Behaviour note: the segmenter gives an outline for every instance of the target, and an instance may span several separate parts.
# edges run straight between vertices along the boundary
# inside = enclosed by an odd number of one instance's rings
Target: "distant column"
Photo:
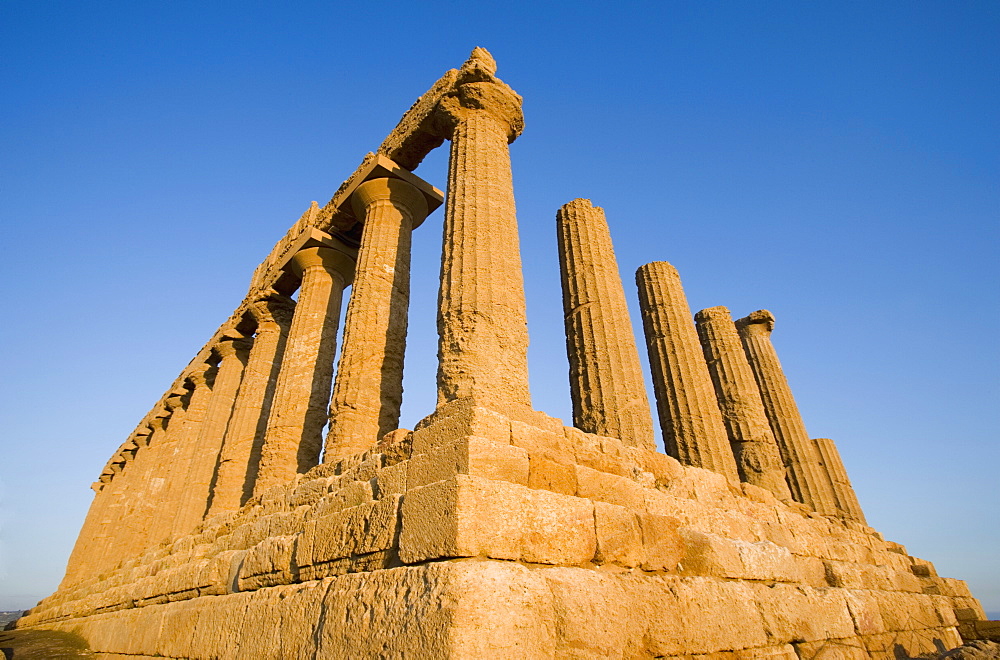
[[[712,383],[678,273],[668,262],[654,262],[640,267],[636,274],[641,309],[661,426],[667,452],[683,463],[716,471],[735,483],[740,482],[737,469]]]
[[[785,476],[785,470],[776,441],[770,427],[757,384],[728,309],[724,307],[713,307],[698,312],[695,317],[697,330],[741,477],[746,482],[769,490],[780,499],[792,500]]]
[[[764,407],[783,458],[792,496],[798,501],[825,515],[835,515],[837,511],[833,491],[819,463],[818,451],[809,437],[770,338],[775,319],[767,310],[759,310],[735,322],[745,351],[759,388]]]
[[[376,444],[382,436],[398,427],[403,387],[403,369],[409,304],[411,235],[413,227],[424,219],[429,209],[423,193],[411,184],[395,178],[379,178],[363,182],[353,194],[351,201],[355,214],[363,223],[356,273],[346,316],[343,344],[333,392],[324,461],[329,462],[363,451]]]
[[[234,407],[233,416],[228,427],[219,460],[208,515],[237,510],[245,500],[251,496],[256,467],[281,364],[281,356],[284,350],[296,303],[289,298],[275,294],[254,302],[250,307],[250,312],[257,324],[255,335]]]
[[[619,438],[627,445],[655,449],[655,441],[650,408],[628,309],[608,226],[603,210],[585,199],[576,199],[561,207],[556,214],[565,325],[574,426],[586,432]]]
[[[153,433],[148,437],[146,446],[140,447],[134,461],[131,478],[135,480],[135,485],[130,490],[130,497],[124,514],[129,536],[125,543],[128,547],[127,552],[136,553],[161,540],[162,526],[169,517],[163,515],[164,495],[168,488],[168,473],[173,461],[173,454],[186,414],[185,404],[190,393],[182,388],[180,392],[167,397],[163,405],[169,416],[159,417],[152,422]]]
[[[179,535],[189,532],[203,520],[206,513],[211,489],[211,482],[214,475],[224,437],[233,412],[233,408],[252,341],[247,339],[220,340],[212,349],[220,358],[210,400],[196,441],[183,487],[184,491],[173,526],[174,533]]]
[[[318,464],[322,443],[322,430],[328,419],[336,342],[343,291],[353,280],[355,256],[347,251],[330,247],[314,247],[298,251],[292,259],[291,267],[301,278],[301,286],[276,385],[253,492],[257,495],[276,485],[292,480],[297,473],[305,471]]]
[[[88,575],[97,574],[115,564],[120,552],[121,542],[125,534],[123,508],[129,499],[127,479],[121,467],[112,466],[112,473],[101,489],[97,491],[80,534],[68,562],[66,575],[63,580],[63,585],[69,585]],[[153,429],[147,427],[137,431],[132,438],[135,447],[145,446]]]
[[[867,524],[865,517],[840,456],[837,446],[832,439],[824,438],[813,439],[819,453],[821,462],[827,473],[831,483],[841,517],[859,522],[863,524]]]
[[[478,48],[459,72],[459,81],[453,93],[441,99],[439,117],[446,137],[451,140],[444,233],[438,320],[439,344],[438,405],[469,397],[482,404],[530,406],[527,361],[528,334],[513,187],[508,144],[519,135],[523,127],[520,96],[493,76],[496,66],[487,52]]]
[[[166,473],[166,486],[158,507],[159,515],[155,540],[160,541],[170,540],[174,532],[174,521],[181,506],[181,502],[187,492],[186,482],[193,458],[197,455],[198,446],[197,442],[212,396],[213,388],[219,366],[206,363],[197,364],[187,375],[185,379],[192,391],[181,423],[169,429],[176,440],[173,444]]]

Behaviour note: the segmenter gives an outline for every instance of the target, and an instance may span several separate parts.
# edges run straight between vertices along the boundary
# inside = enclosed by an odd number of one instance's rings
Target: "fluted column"
[[[837,447],[833,440],[828,438],[818,438],[813,441],[819,453],[821,464],[825,469],[832,486],[841,517],[866,524],[866,520],[846,470],[843,464]]]
[[[429,209],[423,193],[409,183],[395,178],[380,178],[363,182],[353,194],[351,200],[355,215],[364,222],[356,272],[346,317],[343,342],[333,392],[324,461],[329,462],[360,452],[376,444],[382,436],[398,427],[403,387],[403,369],[409,304],[411,236],[413,227],[424,219]]]
[[[461,70],[455,90],[440,101],[439,116],[445,136],[451,140],[438,317],[439,346],[438,405],[469,397],[482,405],[503,407],[510,404],[530,406],[527,364],[528,334],[513,187],[508,144],[522,131],[521,98],[494,76],[495,65],[487,52],[477,48]]]
[[[347,252],[329,247],[315,247],[301,250],[292,257],[291,268],[301,276],[301,286],[282,360],[263,443],[253,494],[258,495],[273,486],[292,480],[297,473],[305,471],[318,464],[322,443],[322,431],[328,419],[336,342],[343,291],[351,282],[354,274],[355,257]]]
[[[171,457],[166,473],[166,487],[158,506],[160,518],[154,540],[161,541],[168,540],[174,534],[174,522],[187,490],[187,480],[192,461],[197,454],[198,445],[197,441],[212,397],[213,388],[218,369],[217,365],[202,363],[197,365],[187,374],[185,381],[192,391],[181,423],[171,428],[171,434],[176,440],[172,445]]]
[[[227,429],[216,471],[208,515],[237,510],[251,495],[264,434],[281,364],[281,356],[284,350],[296,303],[289,298],[276,294],[254,302],[250,307],[250,313],[258,325],[234,406],[233,416]]]
[[[123,470],[113,468],[112,477],[97,491],[84,524],[68,562],[63,584],[69,585],[100,572],[114,563],[112,559],[123,533],[123,507],[129,500],[127,482]],[[137,447],[148,444],[148,437],[154,431],[147,427],[138,431],[132,438]]]
[[[222,340],[214,346],[214,352],[221,356],[210,399],[194,448],[184,484],[184,490],[173,526],[174,534],[186,534],[204,519],[211,490],[211,482],[215,472],[225,434],[229,423],[252,341],[247,339]]]
[[[830,485],[819,463],[818,451],[809,437],[770,338],[775,319],[767,310],[759,310],[736,322],[744,349],[758,385],[764,407],[784,461],[790,489],[793,497],[819,513],[833,515],[837,513],[834,496]]]
[[[173,462],[174,452],[186,414],[185,406],[188,391],[168,397],[164,402],[164,407],[170,416],[155,419],[151,425],[153,432],[148,438],[147,446],[140,447],[135,459],[131,477],[137,484],[130,489],[131,495],[125,515],[129,535],[125,543],[128,547],[127,552],[136,552],[160,540],[164,524],[169,525],[170,518],[164,515],[161,509],[165,493],[168,489],[168,473]]]
[[[713,307],[697,312],[695,319],[698,333],[741,478],[748,483],[768,489],[780,499],[791,500],[791,495],[786,481],[784,465],[775,439],[769,424],[755,379],[729,311],[724,307]]]
[[[668,262],[654,262],[640,267],[636,274],[641,309],[662,432],[667,453],[675,457],[683,463],[716,471],[735,483],[740,480],[712,383],[678,273]]]
[[[603,210],[585,199],[576,199],[561,207],[557,213],[557,227],[565,325],[574,426],[586,432],[619,438],[628,445],[655,449],[653,425],[637,348],[609,229]]]

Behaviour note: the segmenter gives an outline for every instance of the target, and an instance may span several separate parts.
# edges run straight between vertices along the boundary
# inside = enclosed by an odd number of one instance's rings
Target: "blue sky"
[[[642,263],[667,259],[679,268],[693,309],[727,305],[736,317],[764,307],[776,314],[775,342],[812,436],[835,438],[871,524],[947,575],[967,579],[988,610],[1000,613],[998,498],[998,278],[1000,5],[984,2],[385,3],[361,8],[357,3],[9,2],[0,5],[0,74],[6,102],[0,105],[0,242],[8,312],[0,330],[4,346],[0,439],[0,609],[26,607],[56,588],[102,465],[202,344],[241,300],[254,267],[314,198],[323,204],[368,150],[374,150],[414,99],[479,44],[494,53],[501,77],[525,97],[526,132],[511,146],[528,298],[533,396],[538,409],[570,419],[555,240],[555,210],[574,197],[588,197],[607,211],[628,296],[634,305],[633,271]],[[441,222],[439,210],[416,233],[404,424],[410,426],[434,406],[434,316]],[[439,148],[416,172],[444,189],[447,152]]]

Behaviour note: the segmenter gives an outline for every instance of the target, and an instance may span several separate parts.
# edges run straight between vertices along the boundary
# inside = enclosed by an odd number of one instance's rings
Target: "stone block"
[[[884,592],[872,591],[872,595],[878,603],[880,613],[887,631],[893,632],[935,627],[943,625],[931,596],[919,594],[896,592]]]
[[[449,652],[439,656],[425,653],[421,647],[412,647],[420,650],[413,656],[472,659],[481,658],[550,658],[555,656],[555,617],[552,594],[545,580],[535,572],[519,565],[502,562],[478,562],[451,565],[451,570],[445,581],[449,598],[450,628],[448,632]]]
[[[684,542],[685,553],[680,562],[680,570],[684,575],[699,576],[710,576],[726,578],[738,578],[744,569],[739,551],[733,541],[720,536],[682,527],[679,532]]]
[[[519,421],[511,421],[511,432],[510,441],[512,445],[522,448],[532,456],[537,456],[553,462],[568,464],[572,464],[575,459],[574,451],[571,443],[564,434],[542,429]]]
[[[843,593],[857,634],[862,636],[883,633],[887,630],[882,619],[878,602],[869,591],[857,589],[845,589]]]
[[[643,558],[641,566],[644,570],[657,571],[676,571],[679,562],[684,558],[686,547],[685,542],[679,531],[679,522],[676,518],[646,513],[639,513],[639,519],[643,545]]]
[[[593,558],[596,546],[592,502],[500,481],[494,481],[466,475],[458,475],[453,479],[417,488],[407,493],[402,504],[402,531],[400,539],[400,558],[405,564],[445,557],[485,556],[497,559],[520,560],[537,563],[578,564],[588,562]]]
[[[483,437],[499,443],[509,443],[511,435],[510,419],[504,415],[476,405],[468,400],[457,400],[440,407],[432,414],[418,423],[412,434],[412,450],[414,454],[424,453],[436,447],[453,443],[467,436]]]
[[[678,651],[692,653],[707,653],[725,650],[734,650],[775,645],[769,641],[766,623],[755,605],[755,592],[749,583],[722,581],[712,578],[695,577],[681,579],[672,586],[676,593],[679,616],[672,624],[675,629],[676,642],[681,642]],[[672,622],[664,621],[660,625],[670,626]],[[661,635],[667,632],[661,630],[657,633]]]
[[[601,436],[587,433],[571,427],[565,427],[564,433],[574,451],[574,462],[581,466],[585,466],[596,471],[622,476],[629,476],[631,471],[621,457],[617,455],[606,453],[601,445]]]
[[[911,570],[915,576],[919,577],[928,578],[937,577],[937,573],[933,565],[927,561],[913,557],[911,560]]]
[[[668,455],[657,451],[635,448],[629,448],[628,450],[634,462],[653,475],[658,486],[665,486],[682,475],[684,470],[679,461]]]
[[[407,478],[409,462],[403,461],[381,469],[376,476],[374,483],[373,495],[377,499],[383,499],[389,495],[405,493],[407,488]]]
[[[585,569],[559,567],[539,571],[547,582],[552,598],[554,612],[555,636],[557,647],[554,657],[577,658],[606,658],[643,657],[642,639],[647,619],[633,594],[626,590],[614,575]],[[659,604],[654,598],[646,603],[652,608]],[[603,505],[606,511],[613,505]]]
[[[634,512],[645,511],[646,489],[630,479],[594,469],[583,465],[576,465],[577,495],[596,501],[601,501],[626,507]]]
[[[574,465],[555,461],[538,454],[529,454],[529,469],[527,485],[531,488],[545,490],[568,495],[575,495],[577,491],[577,480],[576,469]]]
[[[458,474],[466,474],[527,485],[529,470],[528,453],[522,448],[496,442],[484,437],[468,436],[413,456],[409,462],[407,481],[408,490],[451,478]]]
[[[295,563],[298,567],[313,566],[353,556],[385,550],[395,547],[397,542],[399,512],[401,496],[395,495],[382,500],[363,504],[308,522],[299,538],[295,551]]]
[[[787,549],[767,541],[752,543],[740,540],[734,541],[742,566],[742,572],[740,576],[744,579],[783,582],[801,582],[801,576],[796,559]]]
[[[965,581],[952,578],[938,578],[940,582],[942,593],[947,596],[957,597],[972,598],[973,596]]]
[[[239,591],[248,591],[271,586],[290,583],[295,580],[296,572],[292,562],[296,538],[292,536],[279,536],[266,539],[247,551],[238,572],[237,586]]]
[[[325,479],[313,479],[300,483],[292,492],[289,499],[289,503],[292,507],[313,505],[328,492],[329,485],[331,480],[327,478]]]
[[[798,657],[819,660],[871,660],[872,656],[869,653],[863,639],[856,637],[805,642],[801,642],[794,644]]]
[[[772,643],[791,643],[801,641],[813,641],[854,637],[855,626],[842,589],[821,589],[777,583],[770,586],[763,584],[752,584],[752,591]]]
[[[600,564],[617,564],[628,567],[640,566],[644,559],[642,531],[636,514],[623,507],[598,501],[594,505],[596,540],[596,548],[595,561]]]

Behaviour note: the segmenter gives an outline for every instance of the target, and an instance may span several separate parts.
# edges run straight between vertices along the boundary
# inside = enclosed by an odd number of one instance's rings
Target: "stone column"
[[[186,375],[185,381],[192,390],[182,423],[170,430],[176,441],[172,444],[172,451],[166,474],[166,487],[158,508],[159,514],[154,540],[161,541],[169,540],[174,535],[174,521],[181,506],[181,501],[186,494],[188,473],[197,450],[197,442],[212,396],[212,391],[219,366],[201,362]]]
[[[111,476],[96,493],[67,565],[67,571],[60,588],[76,583],[100,572],[111,565],[112,552],[117,553],[123,533],[123,506],[129,499],[125,475],[120,467],[113,471]],[[135,448],[147,445],[152,429],[147,427],[136,432],[132,438]]]
[[[355,214],[363,223],[358,262],[345,322],[344,337],[333,393],[324,461],[329,462],[363,451],[376,444],[381,437],[398,427],[403,387],[403,370],[409,302],[411,231],[427,215],[428,206],[422,192],[408,182],[392,178],[379,178],[363,182],[352,195],[351,201]]]
[[[336,342],[343,292],[353,279],[355,257],[347,252],[329,247],[311,247],[299,251],[292,258],[291,267],[301,278],[299,295],[284,352],[269,416],[253,491],[257,495],[276,485],[292,480],[297,473],[306,471],[318,463],[322,444],[322,431],[328,419]]]
[[[460,399],[470,399],[489,408],[530,407],[527,365],[528,336],[512,177],[508,145],[519,135],[523,127],[520,97],[495,77],[495,63],[484,49],[477,49],[460,71],[455,89],[441,100],[438,112],[443,134],[451,140],[438,317],[439,347],[438,406]]]
[[[603,209],[593,206],[589,200],[577,199],[562,206],[557,213],[557,229],[574,426],[589,433],[619,438],[628,445],[656,449],[650,409],[631,322],[609,230]]]
[[[258,324],[234,408],[233,416],[227,429],[216,472],[208,516],[239,509],[243,502],[251,496],[265,430],[281,364],[281,356],[285,347],[295,307],[294,300],[276,294],[257,301],[250,305],[250,313]]]
[[[218,342],[213,349],[220,359],[211,397],[192,452],[189,466],[183,486],[184,490],[173,526],[174,535],[182,535],[188,533],[203,520],[207,510],[211,487],[223,441],[231,416],[252,341],[247,339],[229,339]]]
[[[660,420],[666,451],[683,463],[716,471],[735,483],[740,482],[736,466],[712,383],[678,273],[668,262],[654,262],[640,267],[636,274],[641,310]]]
[[[774,318],[767,310],[759,310],[736,322],[744,349],[758,385],[764,407],[784,461],[789,485],[793,497],[820,513],[834,516],[837,512],[832,489],[819,463],[818,453],[807,432],[770,338],[770,334],[773,329]]]
[[[824,438],[818,438],[813,441],[819,453],[821,463],[827,474],[833,490],[841,517],[859,522],[863,524],[867,524],[866,520],[835,443],[832,439]]]
[[[132,478],[136,483],[131,489],[129,500],[125,515],[129,536],[126,542],[128,552],[135,553],[160,540],[163,522],[170,518],[163,515],[164,494],[168,488],[168,474],[174,459],[174,451],[186,415],[185,404],[189,392],[171,395],[163,403],[168,416],[155,418],[151,425],[153,432],[148,438],[147,446],[140,447],[132,468]]]
[[[765,412],[758,387],[730,313],[725,307],[713,307],[697,312],[695,319],[698,333],[740,474],[743,481],[769,490],[782,500],[792,500],[786,480],[784,464]]]

